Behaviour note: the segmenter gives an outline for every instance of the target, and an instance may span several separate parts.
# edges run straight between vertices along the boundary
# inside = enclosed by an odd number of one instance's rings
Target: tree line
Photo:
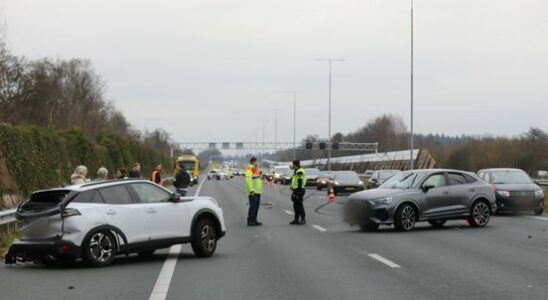
[[[131,136],[145,144],[160,150],[167,155],[171,148],[170,136],[166,131],[159,129],[151,131],[140,131],[136,129],[128,122],[126,118],[105,96],[105,83],[94,69],[90,61],[82,59],[51,59],[47,58],[31,60],[12,54],[7,48],[4,42],[0,41],[0,122],[18,125],[33,125],[58,129],[81,128],[86,136],[94,139],[102,131],[106,131]]]

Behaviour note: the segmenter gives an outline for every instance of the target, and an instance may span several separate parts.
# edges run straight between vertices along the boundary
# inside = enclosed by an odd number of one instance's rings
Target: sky
[[[274,111],[278,110],[278,141],[293,141],[293,100],[289,90],[303,91],[297,97],[297,140],[313,133],[326,138],[328,130],[328,65],[316,58],[342,58],[346,61],[333,63],[333,113],[332,132],[350,133],[375,117],[387,113],[400,115],[409,126],[410,114],[410,0],[151,0],[0,0],[1,13],[5,24],[4,37],[12,53],[30,58],[88,58],[106,83],[106,95],[138,129],[162,127],[180,142],[261,141],[264,126],[265,140],[274,140]],[[548,131],[548,0],[415,0],[414,12],[415,94],[415,131],[421,133],[519,135],[535,125]]]

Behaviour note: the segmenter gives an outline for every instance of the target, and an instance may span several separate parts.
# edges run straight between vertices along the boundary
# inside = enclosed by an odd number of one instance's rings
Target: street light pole
[[[332,111],[332,62],[337,62],[344,61],[344,59],[340,59],[329,58],[325,59],[317,59],[317,61],[329,62],[329,74],[328,87],[329,85],[328,92],[328,103],[329,101],[328,110],[328,142],[331,143],[331,139]],[[331,170],[331,146],[329,146],[328,149],[328,153],[327,166],[328,170]]]
[[[303,92],[300,91],[289,91],[287,92],[293,95],[293,139],[293,160],[296,160],[296,95]]]
[[[410,105],[411,103],[410,112],[411,116],[410,117],[410,169],[414,169],[414,156],[413,158],[414,152],[414,27],[414,14],[413,10],[414,6],[414,2],[415,1],[411,0],[411,12],[410,10],[411,16],[410,20],[411,22],[411,31],[410,58],[411,65],[410,66]]]
[[[277,119],[277,109],[275,109],[275,113],[274,136],[274,161],[277,161],[277,132],[278,128]]]

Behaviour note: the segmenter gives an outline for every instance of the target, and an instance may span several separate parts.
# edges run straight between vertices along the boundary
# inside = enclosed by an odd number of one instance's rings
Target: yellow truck
[[[199,180],[200,168],[200,163],[197,157],[193,155],[182,155],[176,158],[176,167],[175,165],[176,170],[178,170],[182,167],[191,174],[193,184],[197,184]]]

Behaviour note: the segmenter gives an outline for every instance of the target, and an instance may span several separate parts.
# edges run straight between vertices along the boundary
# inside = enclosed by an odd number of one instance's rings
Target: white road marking
[[[530,216],[527,217],[529,218],[541,220],[548,221],[548,217],[531,216]]]
[[[392,268],[400,268],[400,265],[397,264],[377,254],[370,253],[368,256],[382,263],[383,263]]]
[[[164,263],[159,275],[154,286],[151,294],[148,300],[164,300],[166,299],[170,284],[182,246],[181,244],[177,244],[170,247],[168,257]],[[194,197],[198,196],[205,181],[204,178],[199,185],[194,196]]]
[[[284,210],[285,213],[289,215],[294,215],[294,213],[288,210]]]
[[[313,225],[311,226],[321,232],[327,232],[327,229],[324,228],[318,225]]]

